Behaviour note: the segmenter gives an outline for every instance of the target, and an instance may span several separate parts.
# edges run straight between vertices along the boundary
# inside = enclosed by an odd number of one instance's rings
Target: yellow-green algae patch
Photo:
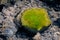
[[[25,10],[22,14],[21,19],[22,25],[26,28],[39,31],[40,30],[41,30],[46,27],[48,27],[51,23],[51,21],[48,15],[48,13],[46,9],[44,8],[32,8]]]

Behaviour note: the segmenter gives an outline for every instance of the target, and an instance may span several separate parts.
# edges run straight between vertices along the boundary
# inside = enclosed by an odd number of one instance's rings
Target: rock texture
[[[60,40],[60,20],[59,22],[60,18],[60,10],[58,11],[55,10],[54,7],[47,6],[46,3],[43,2],[38,0],[20,0],[16,2],[15,2],[13,6],[11,3],[6,3],[4,7],[3,5],[3,8],[0,13],[0,40],[56,40]],[[27,30],[23,28],[22,27],[19,23],[19,21],[17,20],[19,13],[21,13],[26,9],[31,7],[43,7],[47,9],[49,13],[49,17],[51,18],[52,23],[49,27],[48,29],[41,33],[41,32],[38,33],[37,31],[37,34],[33,34],[29,32],[27,32]],[[58,6],[57,8],[59,8]],[[40,38],[41,38],[42,39],[40,39]]]

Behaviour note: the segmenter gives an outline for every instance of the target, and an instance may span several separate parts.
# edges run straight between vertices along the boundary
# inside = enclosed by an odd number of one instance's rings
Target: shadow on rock
[[[58,0],[51,0],[53,1],[49,0],[39,0],[45,3],[43,4],[45,4],[51,8],[52,8],[56,11],[60,11],[60,1]]]
[[[29,40],[33,40],[32,36],[33,37],[36,33],[32,32],[29,30],[23,27],[21,23],[19,21],[15,20],[14,21],[15,25],[16,23],[17,30],[16,34],[15,34],[17,38],[29,38]]]
[[[51,25],[51,23],[48,27],[44,27],[41,31],[39,31],[41,34],[45,32],[47,29],[48,31],[48,29]]]
[[[5,5],[4,4],[0,4],[0,13]]]
[[[54,21],[53,25],[57,25],[60,29],[60,18],[59,18],[55,21]]]
[[[6,36],[2,35],[0,35],[0,40],[7,40]]]
[[[18,35],[22,38],[33,37],[36,33],[30,31],[23,27],[20,27],[16,33],[17,35],[18,37]]]

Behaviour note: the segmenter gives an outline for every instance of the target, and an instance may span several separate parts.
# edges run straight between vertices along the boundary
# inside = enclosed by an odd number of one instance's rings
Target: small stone
[[[41,36],[39,32],[32,38],[35,40],[41,40]]]
[[[14,4],[18,7],[22,7],[24,3],[22,1],[18,1]]]
[[[13,31],[10,29],[5,29],[3,33],[4,35],[9,37],[12,36],[13,36]]]
[[[60,32],[55,32],[55,35],[60,35]]]
[[[58,26],[55,26],[55,25],[50,29],[53,33],[54,32],[58,31]]]
[[[53,36],[54,40],[60,40],[59,37],[60,39],[60,32],[55,32],[54,34],[54,38]]]

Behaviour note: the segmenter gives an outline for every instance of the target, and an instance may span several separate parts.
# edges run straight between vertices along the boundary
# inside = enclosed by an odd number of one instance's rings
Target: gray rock
[[[60,39],[60,32],[55,32],[54,34],[54,38],[53,36],[54,40],[60,40],[59,37]]]
[[[32,38],[35,40],[41,40],[41,36],[39,32]]]
[[[16,26],[13,21],[12,21],[8,19],[7,19],[3,21],[3,27],[5,27],[4,31],[5,30],[6,30],[10,29],[13,33],[14,35],[17,30]]]
[[[3,23],[2,23],[4,19],[4,16],[3,18],[1,11],[0,14],[0,27],[2,27]]]
[[[1,37],[0,40],[3,40]]]
[[[12,30],[7,28],[8,29],[5,29],[3,33],[4,35],[9,37],[13,36],[13,31]]]

